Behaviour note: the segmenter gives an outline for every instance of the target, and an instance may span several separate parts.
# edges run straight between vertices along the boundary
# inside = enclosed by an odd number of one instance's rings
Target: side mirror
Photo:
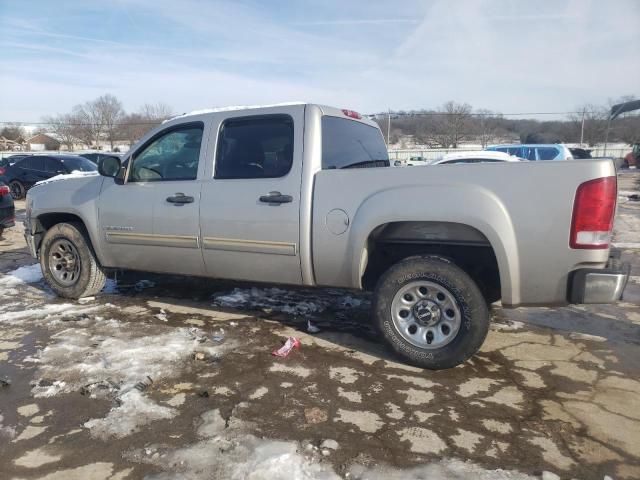
[[[98,172],[103,176],[114,178],[120,172],[121,166],[121,161],[114,157],[104,157],[98,161]]]

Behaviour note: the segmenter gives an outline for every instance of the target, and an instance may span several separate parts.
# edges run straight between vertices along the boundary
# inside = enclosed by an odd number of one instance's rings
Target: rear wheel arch
[[[502,297],[502,285],[503,277],[494,247],[487,237],[480,230],[468,225],[454,222],[412,221],[386,223],[378,226],[372,230],[366,240],[360,259],[358,277],[361,287],[372,290],[383,273],[399,262],[411,257],[430,256],[448,260],[467,272],[480,288],[488,303],[496,301]]]

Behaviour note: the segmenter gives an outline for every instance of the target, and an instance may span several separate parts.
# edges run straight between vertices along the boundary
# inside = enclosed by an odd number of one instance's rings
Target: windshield
[[[390,166],[387,149],[381,133],[379,129],[356,121],[325,115],[322,119],[322,168],[327,169],[380,166]]]
[[[61,158],[59,159],[61,162],[69,172],[78,171],[88,172],[93,171],[97,171],[97,166],[93,163],[87,159],[83,157],[72,158],[71,156],[66,158]]]

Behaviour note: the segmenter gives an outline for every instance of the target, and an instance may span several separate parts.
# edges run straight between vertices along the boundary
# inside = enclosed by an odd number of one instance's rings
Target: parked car
[[[591,150],[582,148],[569,148],[570,151],[574,159],[589,159],[593,158],[591,152]]]
[[[636,168],[640,163],[640,143],[633,144],[632,150],[624,157],[623,164],[624,168]]]
[[[48,179],[59,174],[66,174],[76,171],[97,171],[97,166],[85,158],[77,155],[31,155],[20,159],[15,163],[6,167],[2,176],[4,181],[9,187],[12,195],[14,199],[21,199],[25,197],[27,191],[37,182]]]
[[[504,152],[517,157],[531,161],[552,160],[569,160],[574,158],[567,147],[561,144],[514,144],[512,145],[496,145],[487,147],[487,150],[494,151]]]
[[[148,132],[131,151],[126,170],[114,157],[100,160],[99,176],[69,177],[35,186],[27,195],[25,237],[32,255],[39,259],[44,278],[57,295],[75,299],[96,294],[104,287],[108,269],[128,269],[269,283],[373,290],[372,319],[387,344],[404,359],[419,367],[437,369],[452,367],[471,357],[481,347],[490,326],[489,304],[501,299],[504,307],[574,303],[612,303],[620,299],[630,272],[628,266],[610,257],[609,245],[616,202],[616,172],[611,161],[502,163],[493,166],[469,165],[464,168],[390,168],[385,141],[376,123],[352,111],[310,104],[289,104],[258,108],[202,111],[176,117]],[[534,202],[526,193],[533,188],[542,190]]]
[[[85,158],[86,158],[92,162],[97,165],[100,160],[104,158],[110,157],[119,159],[122,158],[118,155],[114,153],[113,153],[91,152],[93,153],[84,153],[79,155]]]
[[[11,195],[9,187],[0,180],[0,239],[2,236],[5,229],[14,226],[15,218],[15,209],[13,199]]]
[[[428,165],[459,164],[482,163],[516,162],[523,160],[521,159],[503,152],[495,151],[471,151],[467,152],[448,153],[441,158],[432,162]]]

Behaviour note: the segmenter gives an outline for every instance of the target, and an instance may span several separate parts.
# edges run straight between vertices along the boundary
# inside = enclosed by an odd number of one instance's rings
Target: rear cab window
[[[322,119],[322,169],[358,168],[377,167],[389,167],[390,165],[387,148],[381,133],[379,129],[361,122],[343,118],[325,115]]]

